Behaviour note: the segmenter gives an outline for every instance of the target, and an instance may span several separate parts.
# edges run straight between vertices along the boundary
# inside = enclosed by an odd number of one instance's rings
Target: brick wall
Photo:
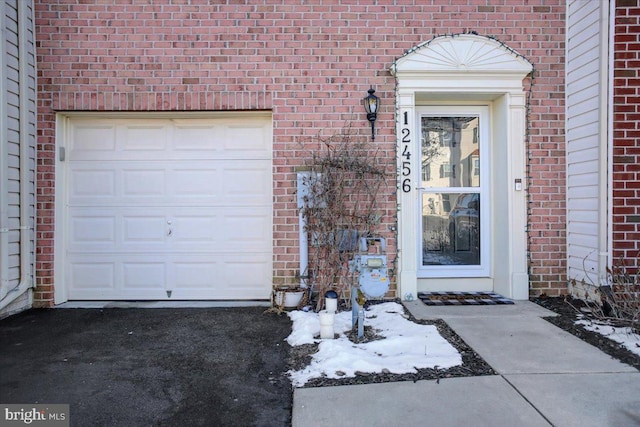
[[[260,3],[236,1],[218,5],[209,0],[97,1],[79,3],[75,0],[35,0],[37,24],[39,87],[37,270],[38,291],[35,296],[43,306],[52,303],[53,257],[55,111],[177,111],[270,109],[274,117],[274,277],[291,281],[297,272],[297,213],[295,201],[295,168],[305,161],[299,144],[319,135],[328,137],[350,122],[361,138],[368,138],[370,130],[360,101],[371,85],[383,102],[374,145],[386,154],[388,171],[395,172],[394,78],[387,72],[394,60],[410,48],[437,35],[476,31],[479,35],[493,36],[534,63],[535,73],[530,95],[529,152],[529,240],[532,287],[539,292],[556,293],[565,288],[564,173],[563,106],[564,18],[565,8],[563,0],[395,0],[364,1],[326,0],[315,2],[271,0]],[[383,204],[383,225],[396,225],[395,182],[390,182]],[[394,235],[387,235],[390,253],[395,251]]]
[[[640,250],[640,55],[640,6],[636,0],[617,0],[616,5],[614,51],[614,82],[613,189],[613,252],[614,264],[624,260],[624,264],[636,272],[640,266],[639,254]]]

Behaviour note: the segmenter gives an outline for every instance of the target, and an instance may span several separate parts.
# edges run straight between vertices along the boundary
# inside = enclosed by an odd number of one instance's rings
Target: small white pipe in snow
[[[325,310],[319,311],[320,331],[320,339],[335,339],[334,324],[335,313]]]

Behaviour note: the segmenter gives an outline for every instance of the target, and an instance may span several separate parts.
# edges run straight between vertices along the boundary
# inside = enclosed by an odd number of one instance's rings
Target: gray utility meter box
[[[354,329],[357,325],[357,334],[358,340],[362,339],[364,332],[364,300],[360,297],[369,298],[381,298],[386,294],[389,288],[389,284],[387,264],[387,256],[382,254],[386,252],[386,243],[384,238],[380,237],[362,237],[360,240],[360,254],[355,255],[354,259],[349,262],[349,267],[354,276],[358,275],[357,285],[353,281],[351,290],[352,306],[352,322]],[[373,243],[378,242],[378,254],[367,253],[369,250],[369,242]]]
[[[368,298],[379,298],[384,296],[387,292],[389,288],[389,284],[387,264],[387,259],[386,255],[357,255],[354,260],[356,265],[355,268],[359,275],[358,280],[358,286],[361,292]]]

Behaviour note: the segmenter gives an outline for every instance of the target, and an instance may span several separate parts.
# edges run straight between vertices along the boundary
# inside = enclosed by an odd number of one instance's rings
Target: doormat
[[[448,306],[471,305],[495,305],[514,304],[514,301],[492,292],[419,292],[418,296],[426,305],[433,306]]]

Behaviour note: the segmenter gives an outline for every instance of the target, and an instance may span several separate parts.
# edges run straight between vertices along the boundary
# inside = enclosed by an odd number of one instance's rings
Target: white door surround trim
[[[414,154],[410,170],[406,168],[405,146],[414,144],[413,133],[415,129],[416,107],[423,105],[485,105],[489,107],[491,119],[491,162],[493,166],[491,174],[491,193],[495,195],[492,220],[493,229],[491,247],[493,263],[491,279],[481,278],[492,290],[510,298],[523,300],[529,298],[529,279],[527,270],[526,154],[525,140],[526,124],[526,97],[523,87],[523,80],[534,68],[524,57],[493,38],[471,34],[461,34],[450,36],[439,36],[412,49],[392,65],[391,71],[397,80],[396,98],[398,170],[401,171],[398,194],[399,213],[398,220],[398,294],[402,299],[415,298],[420,290],[465,290],[465,281],[457,279],[418,279],[418,259],[415,248],[418,225],[418,194],[419,170],[417,166],[418,153]]]

